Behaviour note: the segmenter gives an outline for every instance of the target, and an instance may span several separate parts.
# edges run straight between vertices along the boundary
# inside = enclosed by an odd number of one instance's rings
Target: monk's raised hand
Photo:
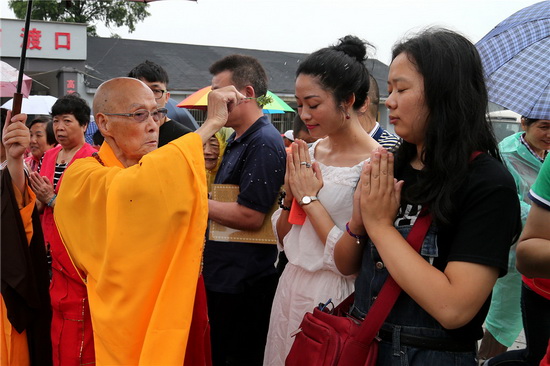
[[[30,133],[25,124],[27,118],[27,114],[19,114],[12,117],[11,115],[11,111],[8,111],[3,132],[2,141],[6,150],[7,158],[22,159],[24,154],[30,143]]]
[[[233,85],[213,90],[208,95],[207,119],[210,123],[214,123],[219,128],[223,127],[227,121],[229,113],[239,104],[246,99],[246,96],[240,93]]]

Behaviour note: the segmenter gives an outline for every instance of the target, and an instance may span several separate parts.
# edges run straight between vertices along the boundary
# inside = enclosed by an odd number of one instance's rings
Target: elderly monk
[[[103,83],[97,90],[93,104],[95,120],[105,140],[96,156],[75,161],[67,170],[57,200],[55,219],[63,241],[88,290],[98,365],[182,365],[185,358],[202,255],[208,213],[203,144],[226,123],[228,112],[245,98],[232,86],[209,93],[208,118],[198,130],[157,149],[159,122],[164,116],[163,110],[158,108],[152,91],[140,80],[129,78],[116,78]]]

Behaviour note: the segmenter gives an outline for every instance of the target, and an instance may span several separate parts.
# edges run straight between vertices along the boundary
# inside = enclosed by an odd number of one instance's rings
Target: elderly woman
[[[232,128],[223,127],[203,145],[204,153],[206,173],[208,192],[211,192],[213,183],[218,170],[227,144],[227,140],[234,131]]]
[[[85,142],[84,136],[90,117],[90,108],[85,100],[73,94],[58,99],[52,108],[53,128],[55,136],[60,145],[45,152],[39,174],[35,172],[30,175],[31,186],[37,197],[39,207],[44,208],[42,223],[46,245],[50,246],[52,261],[52,280],[50,289],[53,317],[51,330],[53,351],[54,365],[78,365],[95,362],[93,336],[87,298],[86,288],[70,260],[61,240],[55,224],[53,214],[55,207],[56,199],[62,180],[65,169],[77,159],[91,156],[96,150],[90,145]]]
[[[29,146],[31,155],[25,159],[25,163],[31,172],[35,172],[39,171],[42,159],[46,151],[47,151],[56,146],[57,144],[51,121],[49,117],[39,117],[32,120],[28,125],[30,132],[30,144]]]

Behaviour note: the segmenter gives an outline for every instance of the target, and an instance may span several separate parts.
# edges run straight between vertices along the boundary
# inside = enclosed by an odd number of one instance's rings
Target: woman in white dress
[[[284,250],[289,262],[281,276],[273,304],[264,360],[264,365],[282,366],[293,342],[292,333],[297,330],[305,313],[321,303],[326,303],[330,297],[336,306],[353,291],[354,276],[344,276],[336,268],[333,257],[334,246],[340,241],[349,241],[361,246],[359,239],[345,228],[352,215],[354,194],[363,163],[378,145],[361,126],[357,116],[358,110],[365,103],[369,86],[369,75],[363,63],[366,55],[366,43],[354,36],[346,36],[335,46],[324,48],[312,54],[298,66],[296,82],[296,99],[300,116],[306,125],[312,137],[321,138],[309,148],[303,140],[295,141],[287,159],[287,169],[285,179],[285,196],[281,203],[281,208],[274,213],[272,221],[280,246]],[[300,206],[307,216],[302,225],[289,223],[290,207],[294,197],[296,206]]]

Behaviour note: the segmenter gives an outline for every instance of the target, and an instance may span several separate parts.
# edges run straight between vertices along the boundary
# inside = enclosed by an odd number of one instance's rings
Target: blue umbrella
[[[476,44],[482,60],[489,94],[489,100],[530,118],[543,119],[550,119],[550,0],[546,0],[525,8],[512,15],[499,24]]]

